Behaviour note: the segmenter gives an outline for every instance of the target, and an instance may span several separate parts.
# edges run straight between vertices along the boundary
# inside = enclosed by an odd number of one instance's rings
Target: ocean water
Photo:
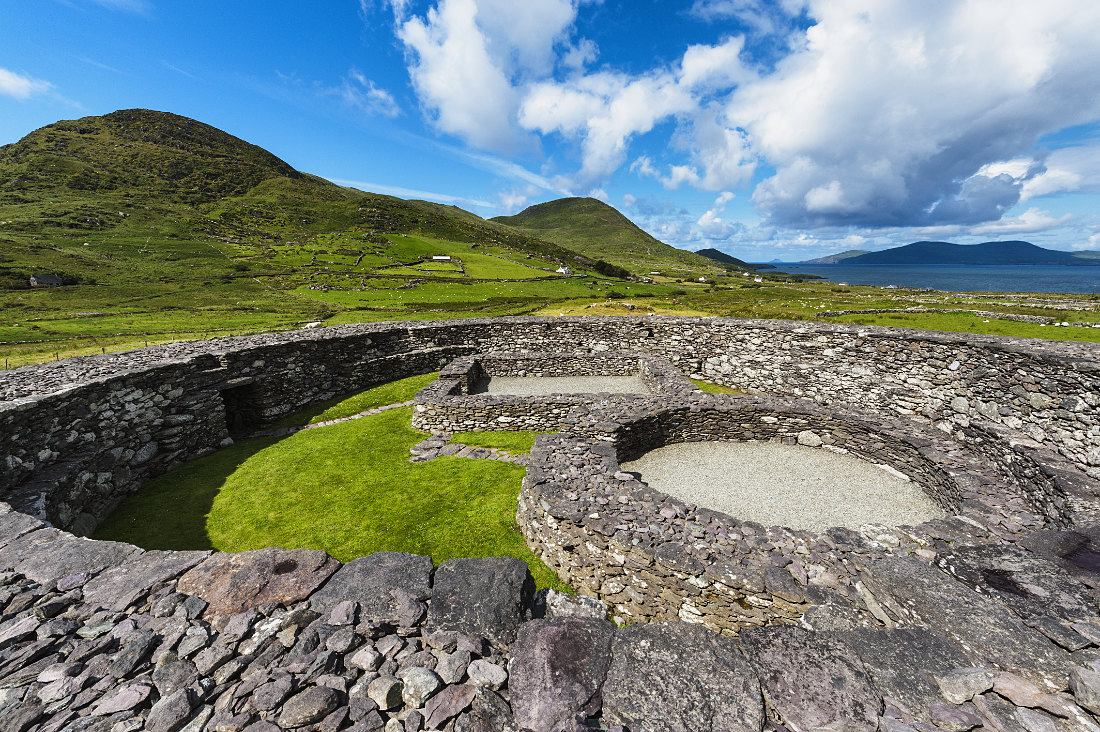
[[[794,274],[810,274],[820,276],[834,282],[845,282],[850,284],[928,288],[946,291],[971,292],[1045,292],[1094,294],[1100,292],[1100,266],[1028,265],[861,265],[773,263],[778,270]]]

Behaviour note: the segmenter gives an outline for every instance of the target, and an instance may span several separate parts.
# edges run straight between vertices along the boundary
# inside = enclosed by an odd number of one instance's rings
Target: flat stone
[[[937,558],[937,566],[963,583],[984,594],[991,595],[1010,607],[1026,621],[1050,616],[1065,623],[1089,623],[1100,626],[1100,616],[1087,587],[1074,580],[1070,574],[1059,566],[1033,553],[1005,545],[981,545],[958,548]]]
[[[454,724],[454,732],[519,732],[519,728],[514,718],[507,702],[496,693],[488,689],[480,688],[475,691],[474,701],[470,704],[469,710],[459,715]]]
[[[608,610],[606,603],[596,598],[580,595],[574,595],[548,588],[545,595],[545,618],[583,617],[602,620],[607,620]]]
[[[148,699],[152,691],[152,687],[146,683],[135,683],[123,687],[114,693],[102,699],[92,710],[91,715],[96,716],[105,716],[132,709]]]
[[[984,669],[972,667],[959,667],[933,676],[944,698],[953,704],[961,704],[993,688],[993,675]]]
[[[601,688],[611,659],[611,643],[615,627],[606,620],[580,618],[536,619],[522,625],[512,651],[509,683],[512,707],[517,722],[523,727],[538,732],[548,732],[573,719],[577,714],[594,715],[602,706]]]
[[[97,541],[75,536],[53,528],[42,528],[23,535],[7,544],[0,552],[0,566],[10,568],[47,587],[53,587],[59,580],[78,573],[85,572],[91,575],[117,565],[142,552],[138,547],[118,542]]]
[[[1072,669],[1070,676],[1070,688],[1077,704],[1096,714],[1100,714],[1100,671],[1082,667]]]
[[[674,622],[631,625],[616,632],[612,640],[612,658],[603,688],[603,720],[610,725],[619,724],[629,728],[663,732],[690,730],[694,732],[759,732],[765,722],[759,683],[752,667],[739,652],[735,641],[693,624]],[[698,669],[708,669],[704,675]]]
[[[981,725],[982,721],[979,716],[963,708],[937,703],[929,707],[928,714],[930,721],[938,727],[949,732],[965,732]]]
[[[132,558],[93,577],[83,587],[83,598],[85,603],[94,607],[121,612],[148,592],[151,587],[180,575],[211,555],[210,551],[189,551],[183,552],[151,550]]]
[[[1035,632],[998,601],[983,595],[934,568],[908,558],[887,558],[869,563],[868,569],[875,597],[889,597],[894,606],[903,608],[920,624],[936,628],[964,648],[973,660],[986,667],[1014,672],[1041,684],[1050,692],[1066,688],[1071,661],[1069,656],[1043,636]]]
[[[412,708],[422,708],[427,700],[440,690],[443,686],[443,682],[435,672],[425,667],[414,666],[400,670],[396,676],[403,682],[402,699],[405,705]]]
[[[475,688],[467,685],[452,685],[444,688],[437,694],[427,701],[425,708],[425,724],[428,729],[443,729],[445,724],[469,707],[475,698],[477,693]]]
[[[42,521],[31,516],[18,511],[12,510],[8,504],[0,504],[0,549],[20,537],[34,530],[45,527]]]
[[[930,721],[928,711],[931,706],[940,702],[940,688],[931,676],[946,673],[953,669],[968,664],[968,658],[961,648],[948,638],[934,630],[926,628],[869,628],[840,633],[840,638],[858,653],[878,692],[904,708],[906,712],[923,721]]]
[[[431,595],[431,577],[433,566],[431,557],[397,552],[378,552],[355,559],[339,568],[328,581],[310,596],[311,607],[318,612],[330,612],[343,601],[359,602],[360,620],[372,622],[397,622],[402,610],[402,598],[395,593],[402,591],[420,601],[426,601]]]
[[[190,689],[179,689],[170,695],[162,698],[154,704],[148,715],[145,726],[146,732],[176,732],[185,724],[193,709]]]
[[[335,689],[323,686],[313,686],[292,697],[284,704],[282,712],[278,720],[278,725],[284,729],[292,729],[316,723],[323,719],[339,705],[340,695]]]
[[[216,553],[185,573],[176,586],[179,592],[199,597],[208,603],[207,615],[230,615],[271,602],[290,604],[303,600],[335,572],[340,563],[322,551],[303,549],[288,550],[274,547],[237,553]]]
[[[843,724],[846,732],[875,732],[882,701],[853,649],[834,637],[793,626],[776,625],[746,630],[740,636],[746,654],[758,673],[762,690],[769,703],[793,732],[808,732],[819,729],[839,729]]]
[[[490,557],[454,559],[443,563],[436,569],[427,621],[429,633],[442,630],[484,636],[495,642],[509,644],[515,639],[516,632],[533,602],[534,582],[524,561],[514,558]]]

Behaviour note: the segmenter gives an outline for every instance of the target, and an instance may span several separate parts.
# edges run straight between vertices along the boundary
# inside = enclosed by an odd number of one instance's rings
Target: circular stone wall
[[[1100,617],[1096,609],[1100,459],[1100,366],[1095,345],[791,322],[648,318],[516,318],[358,325],[169,346],[36,366],[0,374],[0,483],[15,512],[0,504],[0,729],[201,729],[386,727],[396,717],[417,727],[471,729],[537,728],[549,694],[577,688],[579,700],[552,697],[567,724],[585,714],[596,728],[715,729],[734,713],[746,715],[745,729],[849,726],[858,730],[984,727],[1095,729],[1099,709]],[[378,554],[340,566],[321,551],[268,549],[246,553],[158,552],[79,538],[145,481],[301,406],[409,375],[427,373],[462,355],[557,349],[565,342],[594,352],[622,350],[663,356],[686,375],[782,399],[718,403],[702,397],[654,406],[628,397],[569,415],[570,434],[539,437],[520,498],[517,519],[532,546],[581,592],[607,599],[618,620],[684,620],[616,628],[606,621],[564,618],[570,603],[546,603],[547,621],[526,622],[534,612],[526,571],[519,560],[457,559],[434,568],[429,558]],[[684,441],[717,413],[745,439],[789,439],[808,429],[834,447],[852,435],[834,420],[852,406],[874,416],[864,458],[903,445],[897,459],[919,456],[913,476],[951,515],[913,526],[807,531],[746,521],[670,497],[621,472],[620,463],[668,442]],[[401,695],[395,674],[424,681],[432,664],[447,677],[436,696]],[[730,700],[730,683],[741,695],[720,710],[696,704],[695,697]],[[571,678],[540,679],[546,668],[575,671]],[[699,627],[742,636],[737,646]]]
[[[821,532],[836,526],[856,529],[865,524],[914,525],[945,516],[944,510],[923,492],[921,487],[894,469],[839,453],[806,446],[767,442],[712,442],[678,443],[655,449],[621,466],[624,471],[637,474],[649,486],[691,504],[725,513],[743,520]]]

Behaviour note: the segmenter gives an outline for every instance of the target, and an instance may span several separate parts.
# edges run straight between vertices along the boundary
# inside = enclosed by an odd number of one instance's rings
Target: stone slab
[[[86,583],[83,588],[83,599],[86,604],[107,610],[122,611],[146,593],[155,585],[179,576],[210,556],[211,551],[171,551],[151,550],[103,572]]]
[[[653,732],[759,732],[765,720],[759,682],[752,667],[740,652],[736,641],[714,633],[701,626],[680,622],[631,624],[615,633],[612,642],[612,659],[603,688],[603,719],[606,724]]]
[[[931,722],[929,711],[932,706],[942,702],[942,694],[934,676],[969,665],[969,659],[961,647],[938,631],[927,628],[861,628],[838,634],[838,637],[858,654],[878,691],[918,719]]]
[[[523,624],[513,647],[509,679],[510,697],[516,720],[521,727],[536,732],[552,732],[572,722],[576,715],[589,716],[598,712],[602,705],[601,689],[611,658],[611,648],[614,626],[605,620],[573,617],[557,619],[540,619]]]
[[[524,561],[513,558],[490,557],[447,560],[436,569],[427,621],[429,632],[450,631],[484,636],[495,642],[509,644],[514,640],[519,626],[533,602],[534,582]]]
[[[231,615],[271,602],[289,604],[305,599],[337,570],[339,562],[322,551],[302,549],[289,550],[274,547],[237,553],[216,553],[188,571],[179,581],[177,588],[180,593],[198,596],[210,605],[205,612],[208,616]]]
[[[338,603],[348,600],[359,602],[361,619],[379,622],[395,622],[401,614],[401,603],[395,592],[401,592],[422,602],[430,598],[433,564],[430,557],[399,552],[376,552],[343,565],[316,591],[310,597],[311,607],[318,612],[329,613]]]
[[[117,542],[97,541],[80,537],[52,528],[41,528],[19,537],[0,550],[0,567],[10,568],[41,584],[52,587],[60,579],[79,573],[95,574],[125,561],[141,553],[141,549],[131,545]]]
[[[799,627],[778,625],[747,630],[741,634],[741,641],[746,654],[757,671],[764,696],[791,732],[812,732],[823,729],[843,729],[847,732],[873,732],[877,729],[882,700],[854,649],[828,634],[810,631]]]
[[[1046,638],[1031,629],[1001,602],[978,592],[936,569],[909,558],[888,558],[868,563],[867,573],[874,596],[889,598],[895,607],[902,607],[910,616],[909,620],[937,629],[962,646],[978,665],[1017,673],[1053,691],[1066,688],[1071,661],[1069,656]]]

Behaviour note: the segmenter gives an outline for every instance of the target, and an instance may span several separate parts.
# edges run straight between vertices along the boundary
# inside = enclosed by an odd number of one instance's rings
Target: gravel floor
[[[821,449],[779,443],[697,442],[675,444],[651,451],[639,459],[622,465],[623,471],[639,473],[651,487],[688,502],[722,512],[739,519],[756,521],[762,524],[817,531],[839,526],[855,528],[870,522],[889,526],[912,525],[944,515],[943,510],[916,485],[870,462]]]
[[[563,394],[592,393],[650,394],[649,390],[638,376],[572,376],[568,377],[491,377],[485,393],[494,394],[526,396],[558,393]]]

